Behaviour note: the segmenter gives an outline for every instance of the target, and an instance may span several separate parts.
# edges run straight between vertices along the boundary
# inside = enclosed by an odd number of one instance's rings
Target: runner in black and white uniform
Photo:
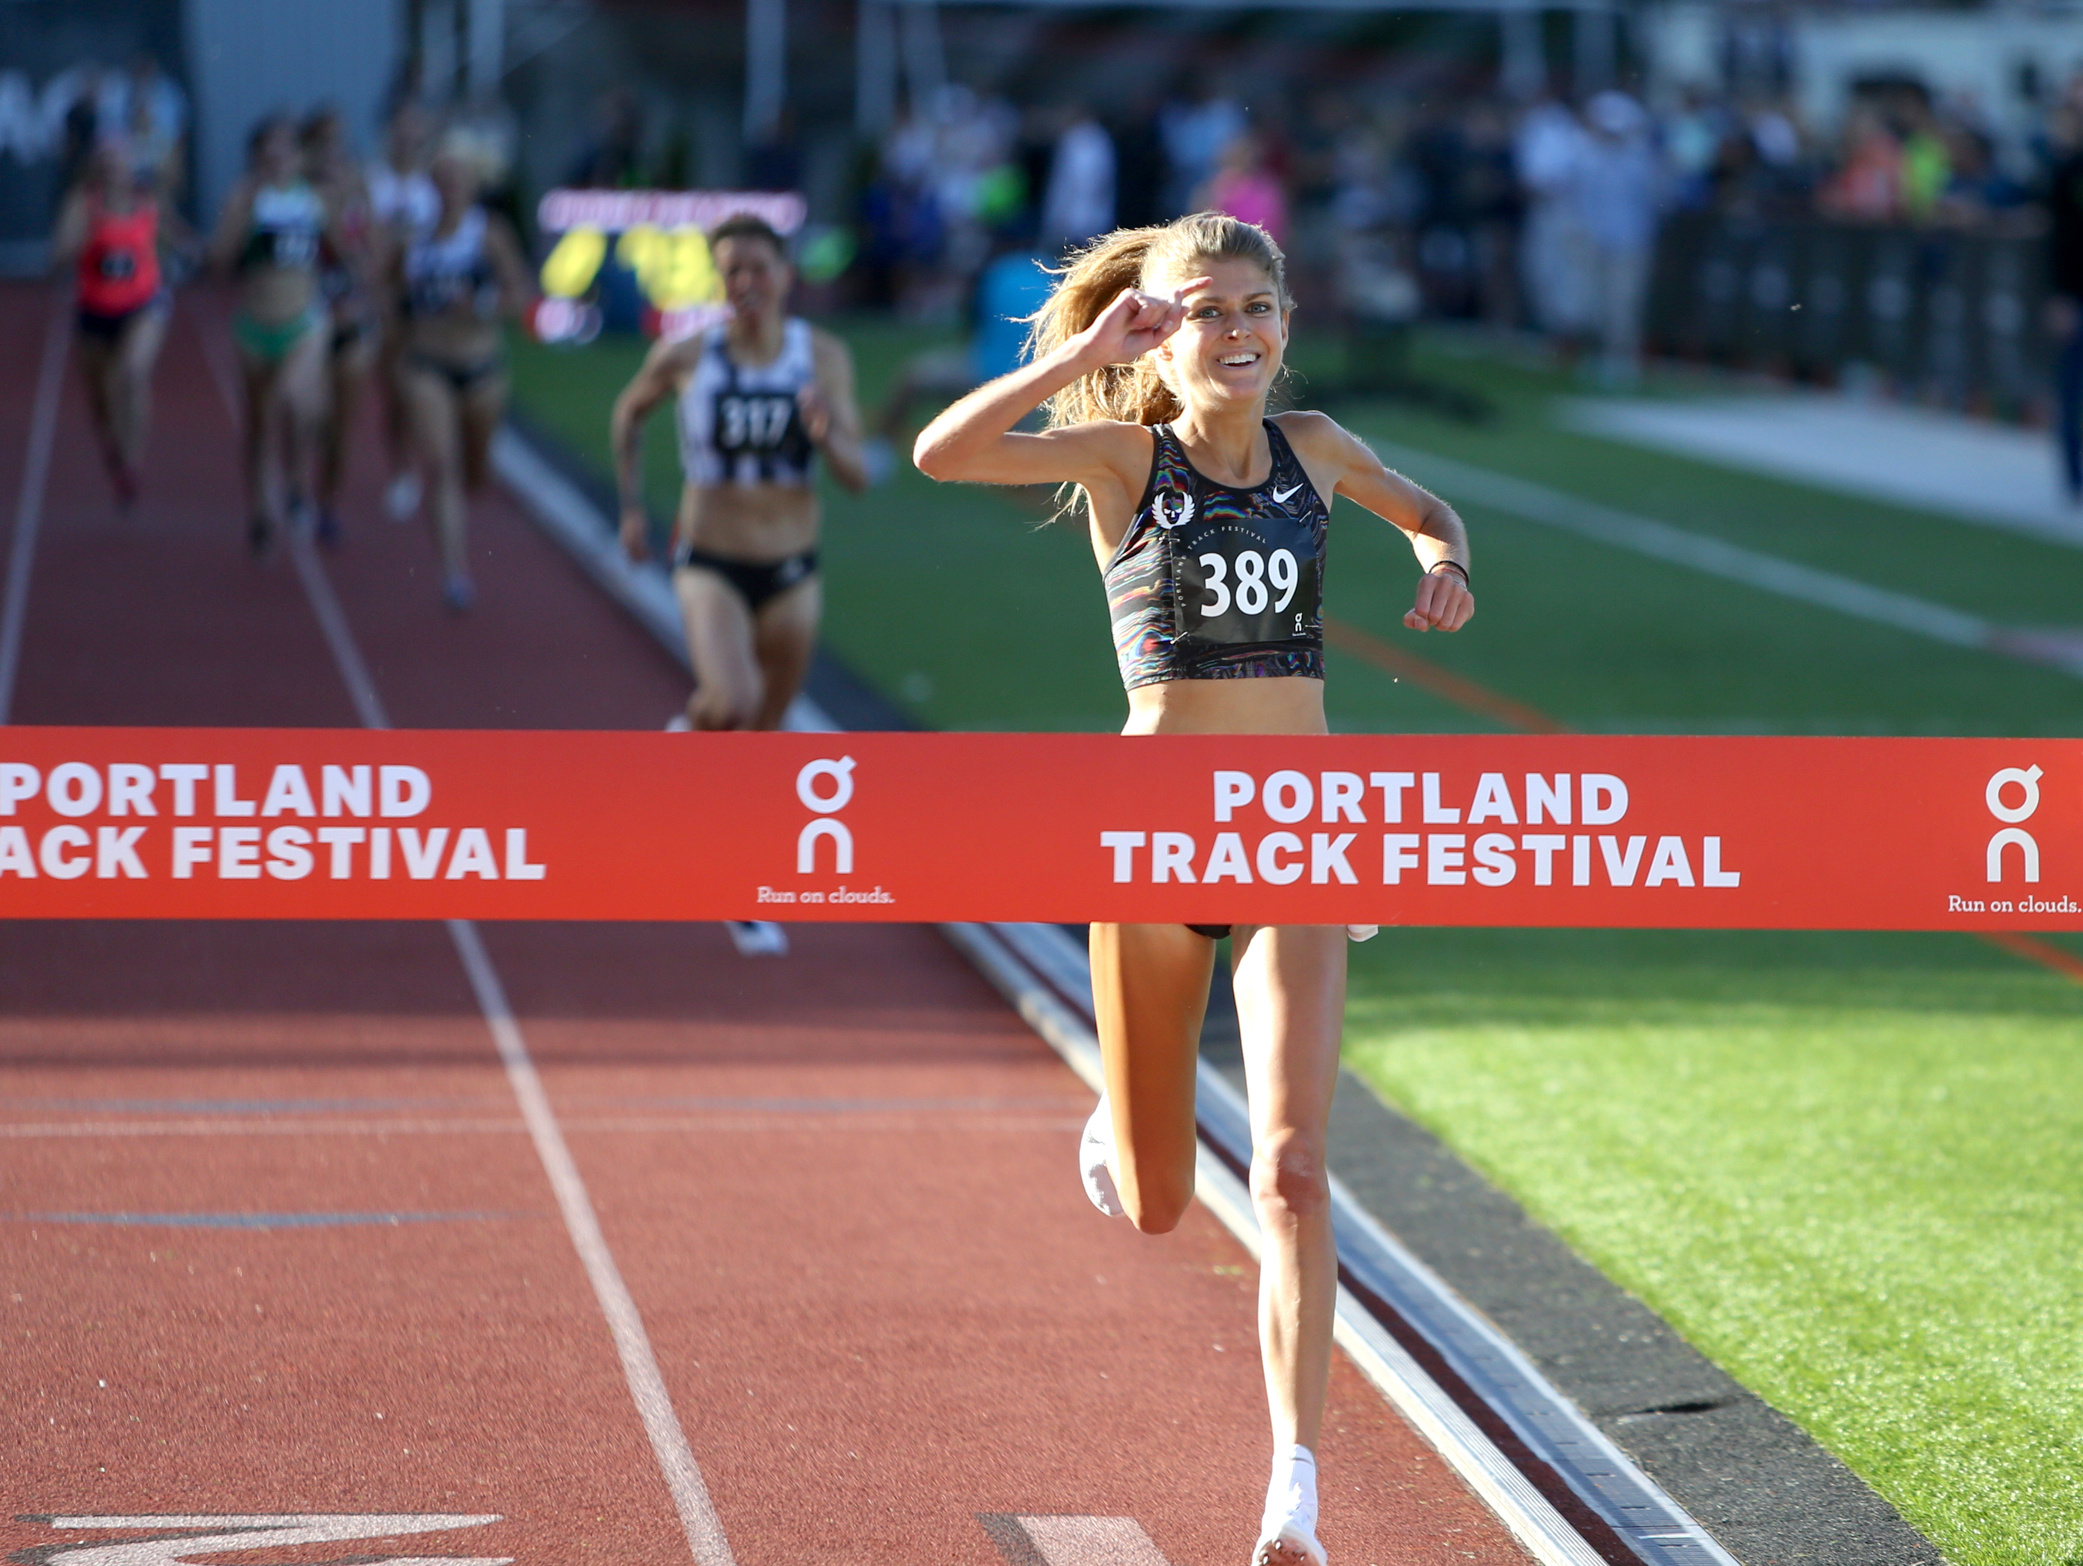
[[[441,214],[433,227],[399,251],[392,278],[401,342],[398,384],[416,449],[430,481],[445,603],[454,611],[468,610],[476,597],[465,545],[468,497],[487,477],[489,442],[505,411],[507,390],[502,319],[522,315],[534,301],[534,286],[519,244],[506,220],[477,204],[484,150],[472,139],[453,131],[429,170],[441,199]]]
[[[1287,349],[1289,300],[1279,246],[1259,227],[1205,212],[1162,226],[1108,234],[1075,258],[1037,319],[1033,362],[969,394],[925,428],[914,447],[918,467],[937,479],[1077,485],[1106,588],[1129,711],[1126,733],[1325,734],[1321,598],[1332,498],[1342,493],[1406,535],[1422,571],[1405,626],[1454,632],[1472,616],[1466,532],[1451,507],[1386,468],[1363,444],[1319,412],[1265,412]],[[1094,1204],[1153,1233],[1174,1228],[1194,1195],[1197,1046],[1218,940],[1229,935],[1253,1126],[1251,1193],[1263,1240],[1260,1333],[1275,1449],[1254,1566],[1326,1566],[1318,1537],[1315,1450],[1325,1411],[1337,1278],[1324,1151],[1343,1023],[1347,927],[1092,924],[1092,988],[1107,1089],[1083,1137],[1082,1175]],[[1049,408],[1049,428],[1030,435],[1014,428],[1040,405]]]
[[[781,237],[758,217],[740,214],[712,229],[708,240],[732,313],[727,325],[677,341],[661,341],[616,401],[612,424],[624,546],[635,559],[648,553],[648,518],[640,488],[643,421],[658,407],[676,401],[684,479],[674,533],[672,579],[682,611],[696,687],[675,727],[710,730],[779,728],[810,667],[822,608],[816,554],[822,517],[813,471],[820,456],[840,483],[856,493],[868,486],[851,360],[839,339],[785,313],[793,275]]]
[[[747,216],[728,219],[710,237],[733,313],[729,323],[679,341],[660,343],[616,402],[612,430],[622,501],[622,541],[633,557],[648,552],[648,519],[640,492],[639,451],[643,422],[660,404],[675,401],[684,483],[673,539],[672,566],[697,683],[685,716],[694,729],[776,729],[808,672],[821,606],[816,552],[822,512],[812,479],[820,455],[840,482],[856,492],[866,485],[850,355],[839,340],[784,312],[792,274],[779,236],[761,220]]]

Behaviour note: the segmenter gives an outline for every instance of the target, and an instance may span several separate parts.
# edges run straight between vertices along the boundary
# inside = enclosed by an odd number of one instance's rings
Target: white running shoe
[[[418,511],[422,497],[422,486],[418,474],[408,469],[394,476],[385,489],[384,498],[385,509],[393,520],[402,523],[410,520]]]
[[[683,710],[670,717],[663,726],[663,732],[676,733],[692,732],[693,727],[691,717]]]
[[[1356,924],[1346,926],[1346,930],[1349,940],[1356,942],[1363,942],[1371,939],[1378,934],[1380,929],[1380,925],[1360,925]]]
[[[1318,1511],[1315,1460],[1311,1450],[1297,1446],[1276,1453],[1259,1539],[1252,1557],[1252,1566],[1326,1566],[1327,1554],[1315,1534]]]
[[[1286,1530],[1260,1539],[1252,1558],[1252,1566],[1327,1566],[1327,1554],[1311,1530],[1296,1531],[1291,1524]]]
[[[1081,1181],[1092,1204],[1105,1216],[1122,1217],[1126,1215],[1112,1167],[1113,1137],[1110,1103],[1103,1094],[1082,1132],[1079,1153]]]
[[[744,921],[728,920],[723,922],[739,954],[746,957],[783,956],[788,954],[789,944],[786,932],[780,924],[768,921]]]

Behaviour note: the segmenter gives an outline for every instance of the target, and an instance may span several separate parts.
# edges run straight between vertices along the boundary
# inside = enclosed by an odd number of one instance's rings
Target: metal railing
[[[1684,213],[1667,222],[1660,237],[1647,307],[1646,337],[1653,352],[1833,383],[1871,373],[1899,394],[1953,406],[2022,414],[2042,400],[2051,352],[2042,318],[2046,291],[2043,238],[2018,230],[1992,232],[1842,223],[1817,219],[1743,220]]]

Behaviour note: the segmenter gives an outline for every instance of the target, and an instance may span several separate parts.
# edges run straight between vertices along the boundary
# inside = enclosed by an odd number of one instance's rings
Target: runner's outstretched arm
[[[1469,584],[1470,548],[1465,526],[1448,503],[1384,465],[1369,447],[1326,415],[1311,412],[1283,415],[1280,424],[1306,462],[1336,475],[1331,488],[1405,532],[1423,572],[1412,609],[1402,617],[1410,630],[1458,631],[1475,613]]]

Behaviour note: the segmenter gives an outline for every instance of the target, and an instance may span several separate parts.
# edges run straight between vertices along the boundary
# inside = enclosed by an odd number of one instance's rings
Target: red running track
[[[803,925],[786,960],[744,960],[714,926],[484,926],[478,989],[442,925],[0,924],[0,1514],[0,1549],[55,1562],[153,1526],[70,1527],[87,1519],[335,1517],[302,1531],[217,1541],[218,1561],[422,1560],[831,1562],[982,1566],[1007,1558],[980,1517],[1010,1514],[1132,1518],[1170,1563],[1241,1563],[1250,1546],[1266,1461],[1249,1258],[1203,1210],[1157,1241],[1093,1214],[1074,1179],[1073,1146],[1090,1096],[931,929]],[[157,382],[159,416],[137,514],[117,515],[93,454],[77,384],[65,386],[13,697],[20,723],[349,725],[359,717],[292,560],[245,557],[233,425],[205,341],[218,307],[184,295]],[[482,601],[466,618],[441,611],[431,539],[381,517],[375,441],[358,447],[343,550],[323,563],[380,699],[398,725],[654,728],[683,699],[682,676],[499,496],[478,505],[473,545]],[[1323,1448],[1325,1539],[1338,1566],[1524,1562],[1519,1548],[1341,1356]],[[0,289],[0,498],[20,489],[49,294]],[[514,1015],[505,1064],[482,1002],[502,988]],[[646,1340],[669,1406],[638,1413]],[[1119,1559],[1056,1536],[1048,1566]],[[700,1472],[668,1489],[675,1429]],[[580,1249],[593,1214],[603,1246],[590,1277]],[[608,1317],[620,1286],[632,1306],[619,1344]],[[169,1545],[122,1552],[123,1563],[174,1559]],[[526,1050],[545,1112],[530,1129]]]

